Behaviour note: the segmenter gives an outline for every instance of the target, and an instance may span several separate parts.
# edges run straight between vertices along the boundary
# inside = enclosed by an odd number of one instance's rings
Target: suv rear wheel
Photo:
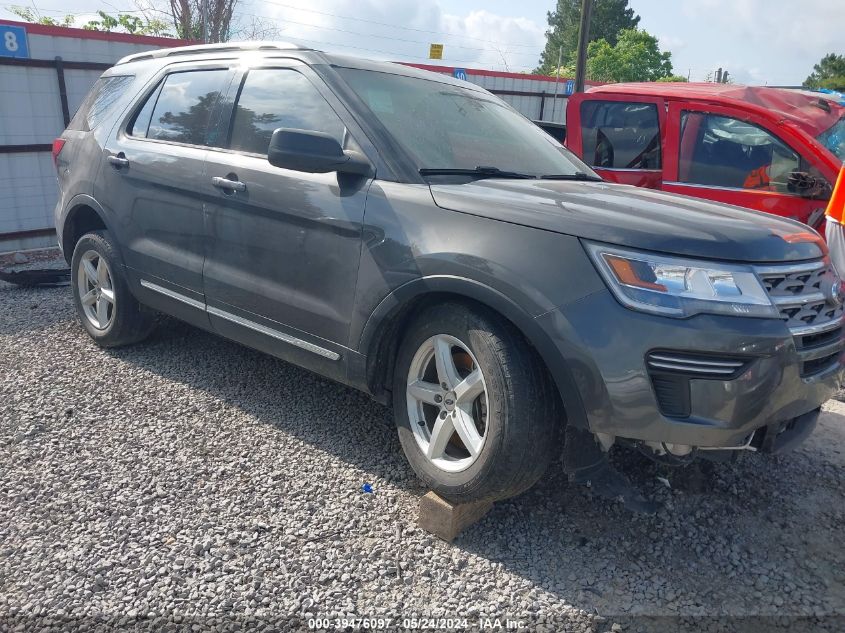
[[[92,338],[102,347],[114,347],[135,343],[147,337],[155,324],[152,315],[144,311],[130,292],[109,233],[105,230],[85,234],[79,239],[74,250],[71,263],[72,286],[75,304],[82,324]]]
[[[426,309],[414,322],[399,351],[393,385],[394,410],[401,443],[413,469],[426,485],[445,498],[458,502],[504,499],[521,493],[537,481],[560,450],[559,435],[562,424],[556,391],[534,351],[512,325],[494,314],[458,303],[449,303]]]

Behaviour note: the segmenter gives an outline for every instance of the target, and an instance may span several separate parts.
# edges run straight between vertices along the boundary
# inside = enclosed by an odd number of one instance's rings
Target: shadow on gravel
[[[837,580],[845,563],[839,543],[832,541],[844,478],[842,464],[825,464],[812,438],[807,447],[784,457],[745,455],[735,463],[671,468],[657,465],[635,453],[621,450],[613,458],[649,497],[663,502],[663,509],[655,516],[632,515],[616,503],[593,499],[585,489],[570,487],[559,466],[553,466],[544,479],[524,496],[497,504],[489,515],[458,539],[454,546],[499,564],[586,611],[610,614],[696,613],[775,614],[829,613],[845,607],[845,596]],[[271,357],[169,319],[145,345],[109,352],[115,357],[207,393],[366,472],[416,494],[423,492],[402,454],[390,411],[358,392]],[[791,604],[789,595],[800,588],[801,596],[816,595],[813,603]]]
[[[733,464],[666,470],[633,453],[620,451],[614,459],[648,496],[665,504],[656,516],[631,515],[617,503],[591,499],[587,491],[570,487],[559,466],[553,466],[544,479],[524,496],[497,504],[488,516],[456,540],[455,547],[498,564],[580,608],[601,614],[714,613],[844,613],[841,492],[845,485],[842,463],[825,462],[825,440],[813,437],[805,448],[783,458],[751,455]],[[402,454],[390,411],[365,395],[284,362],[168,318],[145,344],[107,352],[113,357],[173,381],[185,384],[372,475],[415,494],[423,492]],[[0,283],[0,335],[29,333],[76,320],[68,288],[19,289]]]
[[[170,318],[166,317],[147,341],[135,346],[104,351],[115,357],[166,378],[188,385],[240,410],[264,423],[279,429],[372,474],[405,487],[419,487],[404,459],[389,409],[375,402],[365,394],[268,355]]]

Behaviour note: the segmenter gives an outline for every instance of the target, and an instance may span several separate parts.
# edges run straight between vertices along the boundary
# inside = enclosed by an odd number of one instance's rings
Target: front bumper
[[[845,342],[839,335],[838,350],[832,363],[810,377],[802,377],[803,362],[788,327],[780,320],[703,315],[681,320],[655,316],[623,308],[608,291],[600,291],[564,308],[543,315],[537,319],[565,359],[580,394],[590,431],[620,438],[699,447],[734,447],[746,444],[754,431],[767,427],[766,432],[756,433],[757,441],[770,440],[762,450],[796,444],[786,439],[800,436],[799,442],[807,436],[781,427],[805,429],[818,414],[819,407],[839,389]],[[664,400],[659,400],[646,357],[655,350],[674,350],[686,354],[747,359],[747,363],[734,375],[724,379],[688,377],[688,408],[680,415],[667,414]]]

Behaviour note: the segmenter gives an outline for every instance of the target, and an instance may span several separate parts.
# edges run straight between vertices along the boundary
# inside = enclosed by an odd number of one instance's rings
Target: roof
[[[145,51],[123,57],[109,72],[121,72],[120,66],[153,61],[164,63],[175,57],[172,61],[192,61],[205,59],[210,55],[214,59],[226,59],[238,57],[242,53],[257,53],[272,57],[292,55],[313,64],[328,64],[332,66],[381,72],[443,83],[481,92],[487,92],[483,87],[473,84],[460,81],[448,75],[435,73],[395,62],[373,60],[369,59],[328,53],[284,42],[268,41],[258,42],[233,42],[217,44],[205,44]]]
[[[755,110],[763,109],[784,119],[814,136],[831,127],[834,123],[845,115],[845,108],[820,95],[814,95],[805,91],[765,87],[710,83],[675,83],[652,82],[648,83],[633,83],[607,84],[589,89],[589,93],[624,94],[659,97],[671,100],[682,100],[703,101],[713,104],[730,105],[748,108],[749,103]]]
[[[199,55],[203,53],[217,53],[249,51],[310,50],[291,43],[281,42],[274,42],[257,41],[253,42],[246,42],[203,44],[184,46],[147,51],[128,55],[119,60],[116,65],[128,63],[144,59],[155,59],[179,55]]]

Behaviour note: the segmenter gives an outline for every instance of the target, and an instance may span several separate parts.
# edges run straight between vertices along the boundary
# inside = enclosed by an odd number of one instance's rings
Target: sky
[[[242,0],[239,9],[242,19],[272,21],[281,31],[279,38],[324,50],[380,59],[426,62],[430,42],[444,44],[444,65],[524,72],[535,68],[545,41],[546,13],[554,7],[554,0],[348,0]],[[727,69],[737,83],[780,85],[800,85],[823,55],[832,52],[845,53],[845,0],[630,0],[629,4],[641,17],[640,26],[659,38],[661,49],[671,51],[675,73],[700,81],[720,67]],[[32,0],[44,15],[58,17],[70,12],[83,21],[96,10],[137,10],[137,1],[168,5],[165,0]],[[9,4],[25,4],[28,0],[0,0],[0,17],[14,18],[7,8]]]

